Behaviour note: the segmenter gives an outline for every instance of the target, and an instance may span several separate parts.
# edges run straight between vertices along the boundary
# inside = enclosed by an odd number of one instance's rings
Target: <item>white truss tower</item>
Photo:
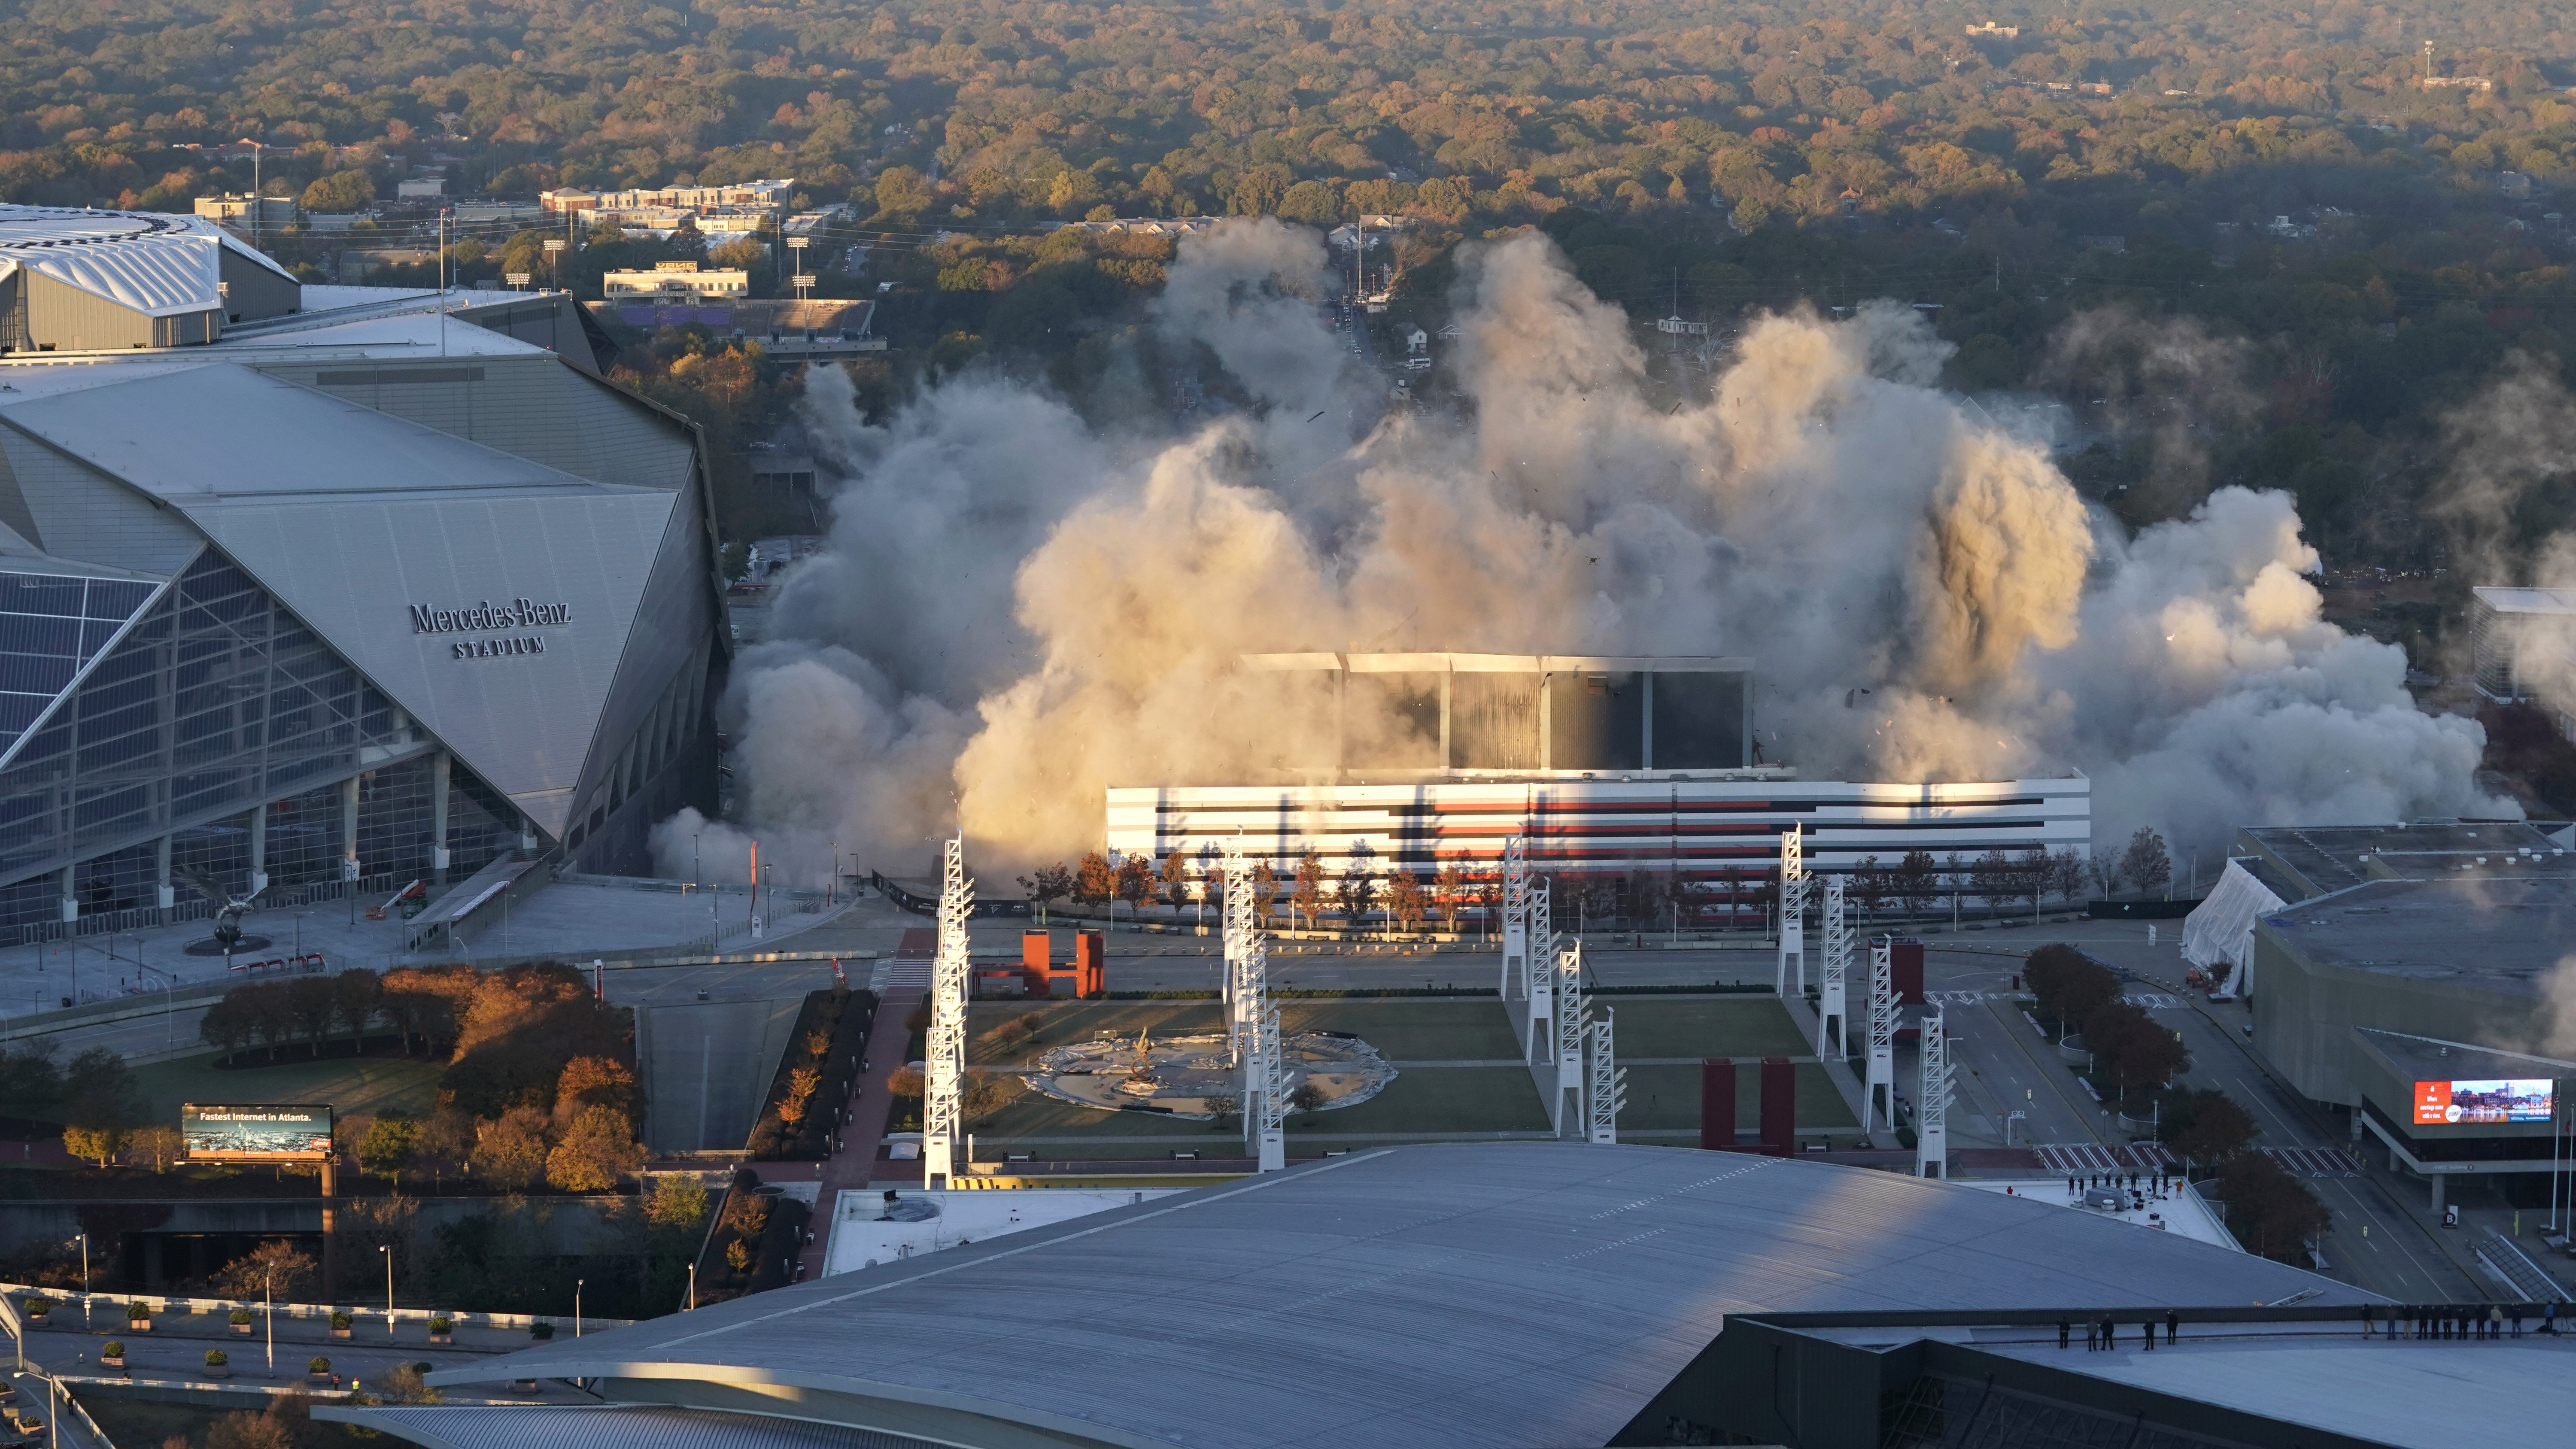
[[[1554,971],[1538,968],[1538,960],[1554,961],[1556,934],[1553,930],[1549,881],[1542,879],[1531,882],[1525,901],[1528,1005],[1526,1059],[1537,1065],[1554,1060],[1553,1009]]]
[[[1892,973],[1892,948],[1888,937],[1879,937],[1871,942],[1871,969],[1868,1028],[1868,1052],[1865,1083],[1865,1131],[1876,1131],[1875,1122],[1884,1120],[1889,1130],[1893,1130],[1893,1042],[1896,1025],[1896,1003]]]
[[[1284,1170],[1284,1116],[1286,1095],[1278,1009],[1266,993],[1266,943],[1255,909],[1251,869],[1237,845],[1228,842],[1222,855],[1226,884],[1224,911],[1225,949],[1230,1006],[1229,1032],[1242,1073],[1239,1107],[1246,1136],[1247,1154],[1256,1158],[1259,1172]]]
[[[944,1188],[960,1174],[957,1154],[962,1142],[962,1083],[964,1069],[969,952],[966,924],[972,905],[972,883],[964,876],[961,837],[954,837],[944,846],[942,890],[937,916],[937,945],[931,980],[931,1018],[926,1041],[923,1156],[924,1183],[927,1188]]]
[[[1501,910],[1503,914],[1501,980],[1498,992],[1503,1000],[1528,999],[1529,929],[1528,917],[1529,885],[1526,836],[1508,836],[1504,844]]]
[[[1616,1066],[1613,1033],[1615,1011],[1606,1009],[1601,1017],[1589,1023],[1589,1068],[1585,1107],[1589,1142],[1601,1144],[1616,1144],[1616,1117],[1624,1102],[1625,1070]]]
[[[1585,1120],[1585,1050],[1590,1014],[1583,987],[1583,950],[1579,935],[1555,955],[1554,1017],[1556,1077],[1555,1108],[1551,1113],[1559,1138],[1581,1140],[1588,1131]]]
[[[1785,1002],[1793,993],[1803,997],[1806,970],[1803,916],[1809,881],[1804,869],[1801,832],[1794,826],[1780,835],[1779,952],[1775,989]]]
[[[1917,1177],[1946,1179],[1946,1108],[1955,1100],[1953,1068],[1947,1046],[1944,1015],[1936,1012],[1924,1021],[1921,1036],[1921,1078],[1917,1101]]]
[[[1845,880],[1838,875],[1824,880],[1821,967],[1821,988],[1817,1014],[1816,1055],[1834,1061],[1848,1056],[1848,1005],[1847,978],[1855,942],[1846,917]]]

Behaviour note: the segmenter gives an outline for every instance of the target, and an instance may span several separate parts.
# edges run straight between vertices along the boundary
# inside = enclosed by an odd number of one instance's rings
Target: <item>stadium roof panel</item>
[[[292,283],[294,276],[264,254],[237,241],[213,223],[191,216],[65,208],[0,205],[0,267],[22,267],[155,318],[221,308],[221,257],[227,250]]]
[[[1361,1154],[762,1295],[433,1375],[445,1384],[521,1376],[616,1378],[626,1398],[666,1380],[676,1403],[698,1392],[808,1393],[859,1405],[875,1427],[938,1437],[944,1420],[1013,1424],[1110,1444],[1208,1446],[1380,1443],[1426,1446],[1605,1443],[1717,1336],[1729,1315],[1767,1310],[1843,1311],[2240,1304],[2312,1292],[2330,1303],[2374,1301],[2345,1285],[2209,1245],[1966,1188],[1819,1164],[1655,1148],[1516,1143],[1421,1146]]]
[[[2555,971],[2576,934],[2576,877],[2560,874],[2541,875],[2474,869],[2434,878],[2372,881],[2331,897],[2292,904],[2263,918],[2262,925],[2309,962],[2324,966],[2428,979],[2463,980],[2511,993],[2538,994],[2543,980]]]
[[[413,492],[447,497],[490,489],[599,492],[601,485],[471,441],[211,357],[193,366],[128,370],[121,366],[79,369],[104,384],[19,399],[0,393],[0,419],[159,498],[193,508],[290,496],[325,497]],[[226,459],[239,459],[238,467],[208,466]]]

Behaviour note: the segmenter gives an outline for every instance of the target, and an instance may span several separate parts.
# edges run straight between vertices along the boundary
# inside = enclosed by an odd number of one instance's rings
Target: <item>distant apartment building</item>
[[[766,211],[781,210],[788,202],[794,184],[793,177],[706,186],[687,186],[609,191],[563,189],[540,193],[540,204],[549,212],[624,212],[663,208],[696,212],[718,208],[751,208]]]
[[[604,297],[611,302],[673,302],[685,305],[732,301],[748,296],[747,270],[704,268],[694,261],[660,262],[652,270],[614,270],[603,274]]]
[[[2473,682],[2480,695],[2503,704],[2533,699],[2535,679],[2553,674],[2561,678],[2576,677],[2576,590],[2485,586],[2472,589],[2471,622]],[[2576,742],[2576,714],[2562,709],[2553,711],[2555,725],[2562,735]]]

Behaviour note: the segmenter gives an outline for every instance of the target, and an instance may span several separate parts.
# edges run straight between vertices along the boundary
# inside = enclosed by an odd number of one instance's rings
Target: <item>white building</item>
[[[2490,700],[2507,703],[2530,700],[2536,692],[2534,681],[2551,677],[2576,682],[2576,590],[2484,586],[2473,589],[2471,616],[2473,679],[2478,692]],[[2562,735],[2576,741],[2576,711],[2555,710],[2555,722]]]
[[[741,269],[701,268],[697,262],[659,262],[652,271],[624,270],[607,272],[602,279],[607,300],[669,301],[684,304],[743,298],[748,295],[748,272]]]

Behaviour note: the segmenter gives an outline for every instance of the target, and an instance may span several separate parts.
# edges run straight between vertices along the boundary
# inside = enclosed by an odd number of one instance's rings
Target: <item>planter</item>
[[[353,1329],[344,1327],[334,1327],[330,1331],[334,1338],[346,1339],[352,1337]]]
[[[100,1361],[103,1366],[118,1369],[126,1368],[126,1357],[121,1354],[103,1354]]]
[[[328,1388],[336,1385],[336,1376],[329,1372],[308,1372],[307,1379],[308,1385]]]
[[[444,1345],[451,1344],[453,1340],[452,1333],[440,1332],[431,1332],[428,1341],[434,1345]]]
[[[230,1325],[234,1333],[241,1335],[249,1335],[254,1331],[255,1325],[250,1323],[235,1323]]]
[[[128,1319],[127,1332],[146,1333],[152,1331],[152,1323],[150,1319]]]
[[[230,1370],[228,1365],[206,1365],[202,1370],[204,1378],[218,1380],[225,1379],[230,1376]]]

